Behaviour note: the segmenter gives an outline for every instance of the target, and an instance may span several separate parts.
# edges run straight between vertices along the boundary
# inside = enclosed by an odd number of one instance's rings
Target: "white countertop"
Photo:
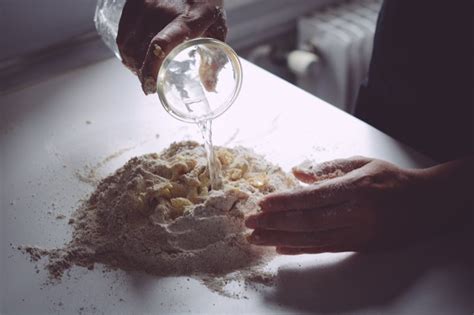
[[[68,242],[71,232],[66,220],[54,219],[60,213],[67,217],[94,188],[76,178],[76,172],[83,172],[87,166],[100,166],[99,173],[105,176],[120,166],[132,156],[163,149],[172,142],[187,139],[201,140],[196,126],[177,121],[166,113],[155,96],[142,96],[137,79],[113,58],[56,77],[36,85],[0,97],[0,176],[1,180],[0,261],[1,314],[156,314],[173,313],[238,314],[269,313],[458,314],[471,314],[474,310],[474,281],[472,264],[459,242],[444,238],[421,244],[409,249],[373,255],[327,254],[280,257],[269,264],[268,269],[279,269],[277,286],[244,292],[248,299],[231,299],[213,293],[194,279],[180,278],[161,279],[143,274],[118,271],[103,273],[100,266],[92,271],[75,267],[59,286],[42,286],[47,276],[40,263],[33,263],[12,247],[23,244],[56,247]],[[242,145],[250,147],[286,169],[308,158],[319,161],[356,155],[363,155],[381,158],[409,168],[430,165],[429,161],[379,131],[249,63],[244,61],[244,82],[240,96],[232,108],[214,122],[214,142],[218,145]]]

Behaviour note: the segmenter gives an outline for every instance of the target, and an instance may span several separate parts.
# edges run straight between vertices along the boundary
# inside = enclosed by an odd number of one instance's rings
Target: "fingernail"
[[[147,77],[144,79],[143,88],[144,92],[147,94],[151,94],[156,92],[156,84],[155,80],[151,77]]]
[[[258,226],[258,216],[256,215],[250,215],[245,221],[246,228],[247,227],[253,229],[257,228]]]

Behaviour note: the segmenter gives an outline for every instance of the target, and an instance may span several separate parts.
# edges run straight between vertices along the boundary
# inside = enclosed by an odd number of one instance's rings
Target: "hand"
[[[280,254],[294,254],[351,251],[370,251],[406,245],[443,230],[454,229],[458,226],[465,208],[468,196],[473,195],[464,188],[464,192],[456,191],[457,184],[445,180],[444,173],[435,168],[423,170],[403,169],[384,161],[360,157],[338,160],[314,166],[296,168],[292,171],[296,177],[310,186],[293,191],[268,195],[260,202],[261,213],[247,218],[246,226],[256,230],[249,236],[249,241],[254,244],[275,247]],[[466,183],[472,175],[472,166],[463,178]],[[466,198],[461,198],[455,194],[459,193]]]
[[[224,41],[227,33],[225,13],[223,9],[223,0],[209,0],[205,1],[187,0],[127,0],[123,10],[118,29],[117,44],[124,64],[139,76],[143,90],[147,95],[156,92],[156,78],[163,59],[172,49],[185,40],[198,37],[211,37]]]

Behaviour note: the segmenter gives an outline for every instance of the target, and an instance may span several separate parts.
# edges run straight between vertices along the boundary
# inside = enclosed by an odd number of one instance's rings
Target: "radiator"
[[[297,49],[288,54],[288,66],[296,76],[296,82],[300,87],[330,103],[352,114],[359,87],[367,74],[372,51],[374,33],[377,17],[383,0],[352,0],[325,7],[309,15],[300,18],[297,25],[298,34]]]

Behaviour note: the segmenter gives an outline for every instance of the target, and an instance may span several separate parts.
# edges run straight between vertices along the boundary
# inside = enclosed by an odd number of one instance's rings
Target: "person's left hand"
[[[260,202],[261,212],[246,219],[246,226],[255,230],[248,239],[252,244],[275,247],[280,254],[294,254],[351,251],[369,251],[407,245],[444,229],[457,227],[453,223],[455,211],[449,207],[455,204],[445,192],[445,185],[432,184],[429,171],[410,169],[403,169],[384,161],[359,157],[349,159],[337,160],[303,169],[296,168],[292,171],[298,179],[312,185],[296,190],[268,195]]]
[[[138,76],[145,94],[150,94],[156,92],[156,80],[160,66],[166,56],[172,49],[185,40],[200,37],[211,37],[223,41],[225,40],[227,32],[226,18],[222,0],[127,0],[122,12],[116,41],[123,63]]]

